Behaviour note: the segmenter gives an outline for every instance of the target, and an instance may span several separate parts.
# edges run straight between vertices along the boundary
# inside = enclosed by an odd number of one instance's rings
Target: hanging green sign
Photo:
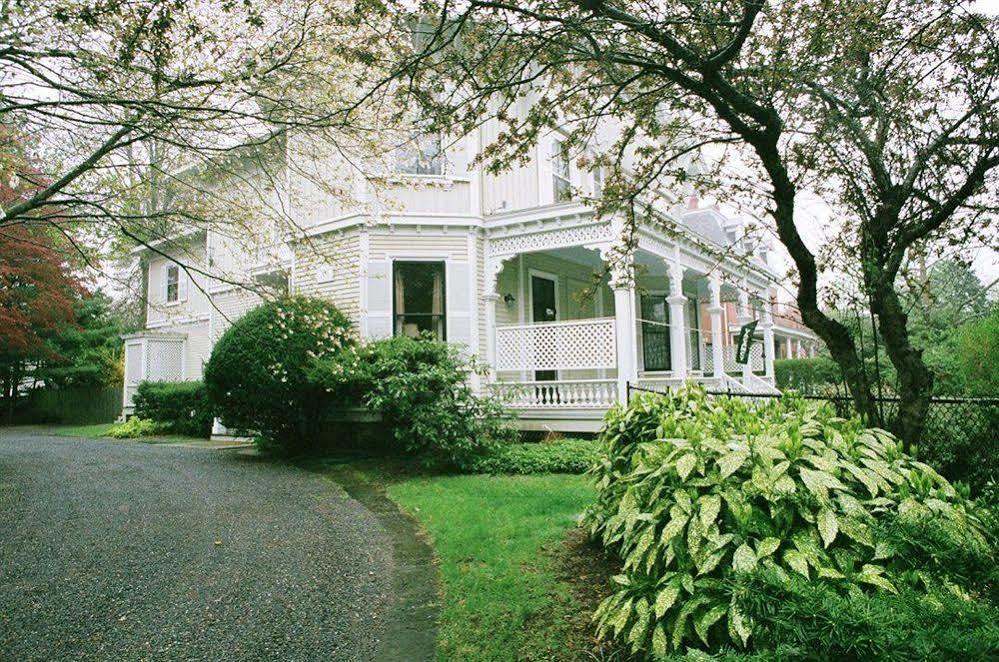
[[[750,352],[754,335],[758,322],[756,319],[741,327],[737,342],[735,361],[739,364],[748,364],[750,359]]]

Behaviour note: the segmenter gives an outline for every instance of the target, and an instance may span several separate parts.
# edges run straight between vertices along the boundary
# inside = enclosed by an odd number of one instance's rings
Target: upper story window
[[[394,317],[394,335],[404,335],[412,337],[428,334],[438,340],[446,340],[445,289],[445,262],[415,261],[396,261],[394,265],[393,287]]]
[[[441,139],[439,134],[421,132],[417,131],[412,134],[411,139],[396,149],[396,171],[400,173],[422,175],[443,175],[443,164]]]
[[[555,202],[564,202],[570,200],[572,196],[570,174],[570,167],[568,151],[563,141],[559,140],[554,140],[552,144],[552,153],[551,157],[553,180],[553,189]]]
[[[604,179],[603,170],[599,165],[593,169],[593,196],[597,198],[601,197],[603,192]]]
[[[165,298],[166,302],[171,303],[179,301],[180,297],[180,278],[179,267],[176,265],[168,265],[166,269]]]

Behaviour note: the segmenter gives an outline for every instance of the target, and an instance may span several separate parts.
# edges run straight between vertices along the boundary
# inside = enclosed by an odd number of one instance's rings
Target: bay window
[[[446,340],[445,289],[445,262],[417,261],[396,261],[393,266],[394,335],[402,335],[416,337],[427,334],[438,340]]]

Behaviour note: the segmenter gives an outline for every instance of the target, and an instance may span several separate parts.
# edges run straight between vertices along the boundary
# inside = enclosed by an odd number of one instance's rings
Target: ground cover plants
[[[465,469],[470,473],[507,474],[536,474],[557,473],[582,474],[589,470],[601,456],[598,444],[591,440],[567,438],[535,443],[513,443],[500,446],[487,455],[473,460]]]
[[[749,652],[808,645],[808,636],[789,642],[746,587],[762,581],[792,602],[800,586],[854,602],[894,600],[913,609],[922,598],[935,605],[937,622],[948,623],[938,612],[956,604],[995,614],[989,598],[994,580],[994,547],[975,504],[929,466],[904,454],[901,443],[885,431],[865,429],[859,421],[837,418],[829,406],[792,397],[758,406],[733,398],[710,398],[698,387],[688,387],[670,396],[643,395],[609,413],[601,440],[605,454],[593,472],[599,493],[585,520],[592,534],[623,561],[623,573],[613,578],[618,590],[600,605],[595,616],[600,635],[628,645],[635,653],[659,657],[693,648],[708,652],[735,649]],[[834,622],[814,629],[825,633],[828,650],[847,651],[851,629]],[[999,634],[986,628],[974,631],[986,640],[963,639],[966,654],[997,649]],[[791,628],[804,633],[810,618],[806,611]],[[893,645],[882,636],[881,647]]]

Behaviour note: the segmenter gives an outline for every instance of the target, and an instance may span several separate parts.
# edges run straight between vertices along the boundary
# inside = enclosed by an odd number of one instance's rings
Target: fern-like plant
[[[837,418],[830,407],[793,398],[758,406],[733,398],[709,398],[702,389],[690,385],[671,396],[643,395],[609,413],[602,434],[604,456],[593,470],[600,495],[585,517],[592,533],[623,560],[623,573],[614,579],[619,589],[601,604],[595,615],[600,635],[624,641],[635,651],[660,657],[688,645],[711,649],[723,644],[748,647],[755,625],[741,609],[733,587],[741,574],[760,570],[789,580],[794,575],[830,585],[846,595],[875,591],[894,593],[899,582],[947,584],[951,578],[913,565],[889,537],[877,535],[887,521],[930,521],[960,534],[967,545],[979,550],[989,549],[970,504],[932,468],[904,454],[901,443],[884,430],[864,428],[859,421]]]

